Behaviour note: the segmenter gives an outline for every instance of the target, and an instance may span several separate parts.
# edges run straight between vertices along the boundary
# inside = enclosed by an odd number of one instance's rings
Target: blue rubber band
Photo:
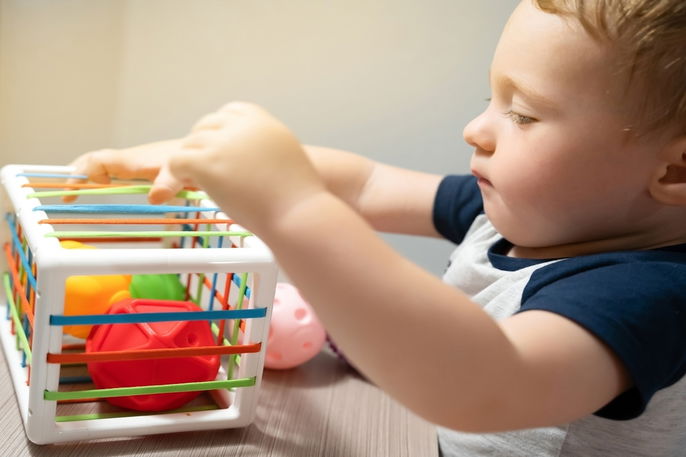
[[[146,313],[113,314],[91,315],[51,315],[49,321],[50,325],[56,326],[73,325],[86,325],[109,324],[132,323],[160,322],[177,321],[193,321],[227,319],[239,319],[262,318],[266,316],[266,308],[256,308],[252,309],[209,311],[175,312]]]
[[[75,179],[88,180],[88,175],[79,175],[64,173],[41,173],[35,172],[33,173],[20,173],[15,176],[20,177],[27,177],[50,178]]]
[[[239,275],[235,274],[234,273],[232,280],[232,281],[236,286],[240,288],[241,286],[241,281]],[[245,297],[249,299],[251,295],[251,291],[250,287],[246,285],[244,293]]]
[[[182,212],[180,213],[201,211],[206,212],[219,211],[221,208],[213,207],[209,208],[203,207],[192,207],[168,205],[135,205],[107,204],[93,205],[84,204],[80,205],[41,205],[32,209],[35,211],[43,210],[47,213],[62,213],[115,214],[155,214],[175,212]]]
[[[31,267],[25,254],[21,243],[18,237],[18,234],[14,222],[12,221],[10,213],[6,213],[5,217],[8,224],[10,228],[10,232],[12,240],[15,250],[19,255],[22,263],[26,272],[28,280],[34,290],[37,290],[37,281],[33,275]]]
[[[31,291],[32,293],[32,288],[30,284],[27,284],[27,287],[25,287],[26,296],[26,300],[30,302]],[[34,265],[33,256],[32,250],[29,247],[28,252],[28,262],[30,265]]]

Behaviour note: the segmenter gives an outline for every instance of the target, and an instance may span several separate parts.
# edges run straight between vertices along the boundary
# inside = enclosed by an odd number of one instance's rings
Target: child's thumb
[[[167,164],[164,164],[160,169],[158,174],[154,181],[152,186],[148,194],[148,201],[152,204],[160,204],[170,200],[183,188],[183,184],[172,175]]]

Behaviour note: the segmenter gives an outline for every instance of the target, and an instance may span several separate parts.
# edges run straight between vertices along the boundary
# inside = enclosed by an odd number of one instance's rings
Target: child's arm
[[[304,146],[307,155],[329,191],[343,200],[363,216],[376,230],[427,236],[438,236],[432,222],[432,202],[441,176],[413,171],[386,165],[346,151],[314,146]],[[181,189],[181,184],[170,176],[165,165],[169,157],[182,150],[181,139],[172,139],[119,150],[108,149],[90,152],[79,157],[71,163],[77,174],[84,174],[94,181],[107,184],[111,178],[128,179],[146,179],[156,181],[148,197],[152,203],[161,203],[170,199]],[[77,197],[63,197],[64,202],[73,202]]]
[[[399,168],[377,162],[349,152],[328,148],[313,146],[304,146],[305,152],[329,191],[354,208],[375,230],[399,233],[430,236],[438,236],[432,221],[433,199],[442,176]]]
[[[460,292],[398,255],[374,234],[373,230],[345,201],[329,192],[294,136],[280,123],[256,106],[230,103],[220,113],[226,121],[216,130],[197,130],[184,142],[186,150],[170,159],[171,174],[186,183],[199,183],[229,214],[264,239],[343,350],[368,377],[408,407],[429,420],[448,427],[471,431],[492,431],[564,423],[596,411],[630,386],[626,371],[607,347],[585,330],[566,318],[544,311],[529,311],[497,323]]]
[[[173,180],[169,179],[168,175],[159,177],[160,171],[167,162],[170,156],[181,150],[181,139],[173,139],[171,140],[161,141],[119,150],[107,149],[92,151],[81,155],[70,164],[74,169],[74,174],[86,175],[90,180],[100,183],[108,183],[114,178],[125,180],[134,179],[158,180],[158,185],[154,186],[149,196],[150,202],[159,203],[170,199],[182,188]],[[77,196],[65,196],[62,201],[71,202],[76,200]],[[78,179],[69,179],[69,183],[78,182]],[[175,186],[173,189],[168,186]]]

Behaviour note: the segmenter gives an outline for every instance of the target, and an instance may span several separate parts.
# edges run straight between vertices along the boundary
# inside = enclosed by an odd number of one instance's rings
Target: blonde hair
[[[627,90],[633,93],[634,104],[630,109],[638,124],[631,126],[639,131],[649,131],[674,126],[686,134],[686,0],[533,0],[537,7],[545,12],[575,18],[594,39],[608,42],[619,54],[622,64],[621,71],[627,72],[629,83]]]

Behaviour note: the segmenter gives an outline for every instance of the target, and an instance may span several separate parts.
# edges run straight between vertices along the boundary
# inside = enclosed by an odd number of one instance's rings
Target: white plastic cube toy
[[[200,191],[183,189],[172,203],[158,206],[146,204],[145,195],[150,186],[140,182],[123,182],[112,185],[87,184],[84,180],[67,182],[71,169],[57,166],[6,165],[1,171],[3,287],[0,335],[28,439],[36,444],[247,426],[254,418],[277,275],[276,265],[269,249],[256,237],[235,224]],[[181,406],[138,410],[120,406],[112,399],[141,398],[153,401],[191,391],[193,398]],[[186,362],[202,359],[219,361],[216,378],[169,383],[189,371]],[[97,350],[94,338],[104,326],[117,327],[119,336],[104,350]],[[93,375],[97,363],[109,363],[107,373],[115,373],[107,387]],[[138,305],[134,312],[113,312],[114,304],[127,300]],[[182,304],[190,308],[184,312],[160,311],[158,304]],[[182,329],[203,321],[204,340]],[[64,203],[61,197],[72,193],[79,196],[75,203]],[[134,361],[151,370],[132,370]],[[143,329],[126,337],[128,329]],[[154,374],[154,379],[144,379],[147,372]]]

